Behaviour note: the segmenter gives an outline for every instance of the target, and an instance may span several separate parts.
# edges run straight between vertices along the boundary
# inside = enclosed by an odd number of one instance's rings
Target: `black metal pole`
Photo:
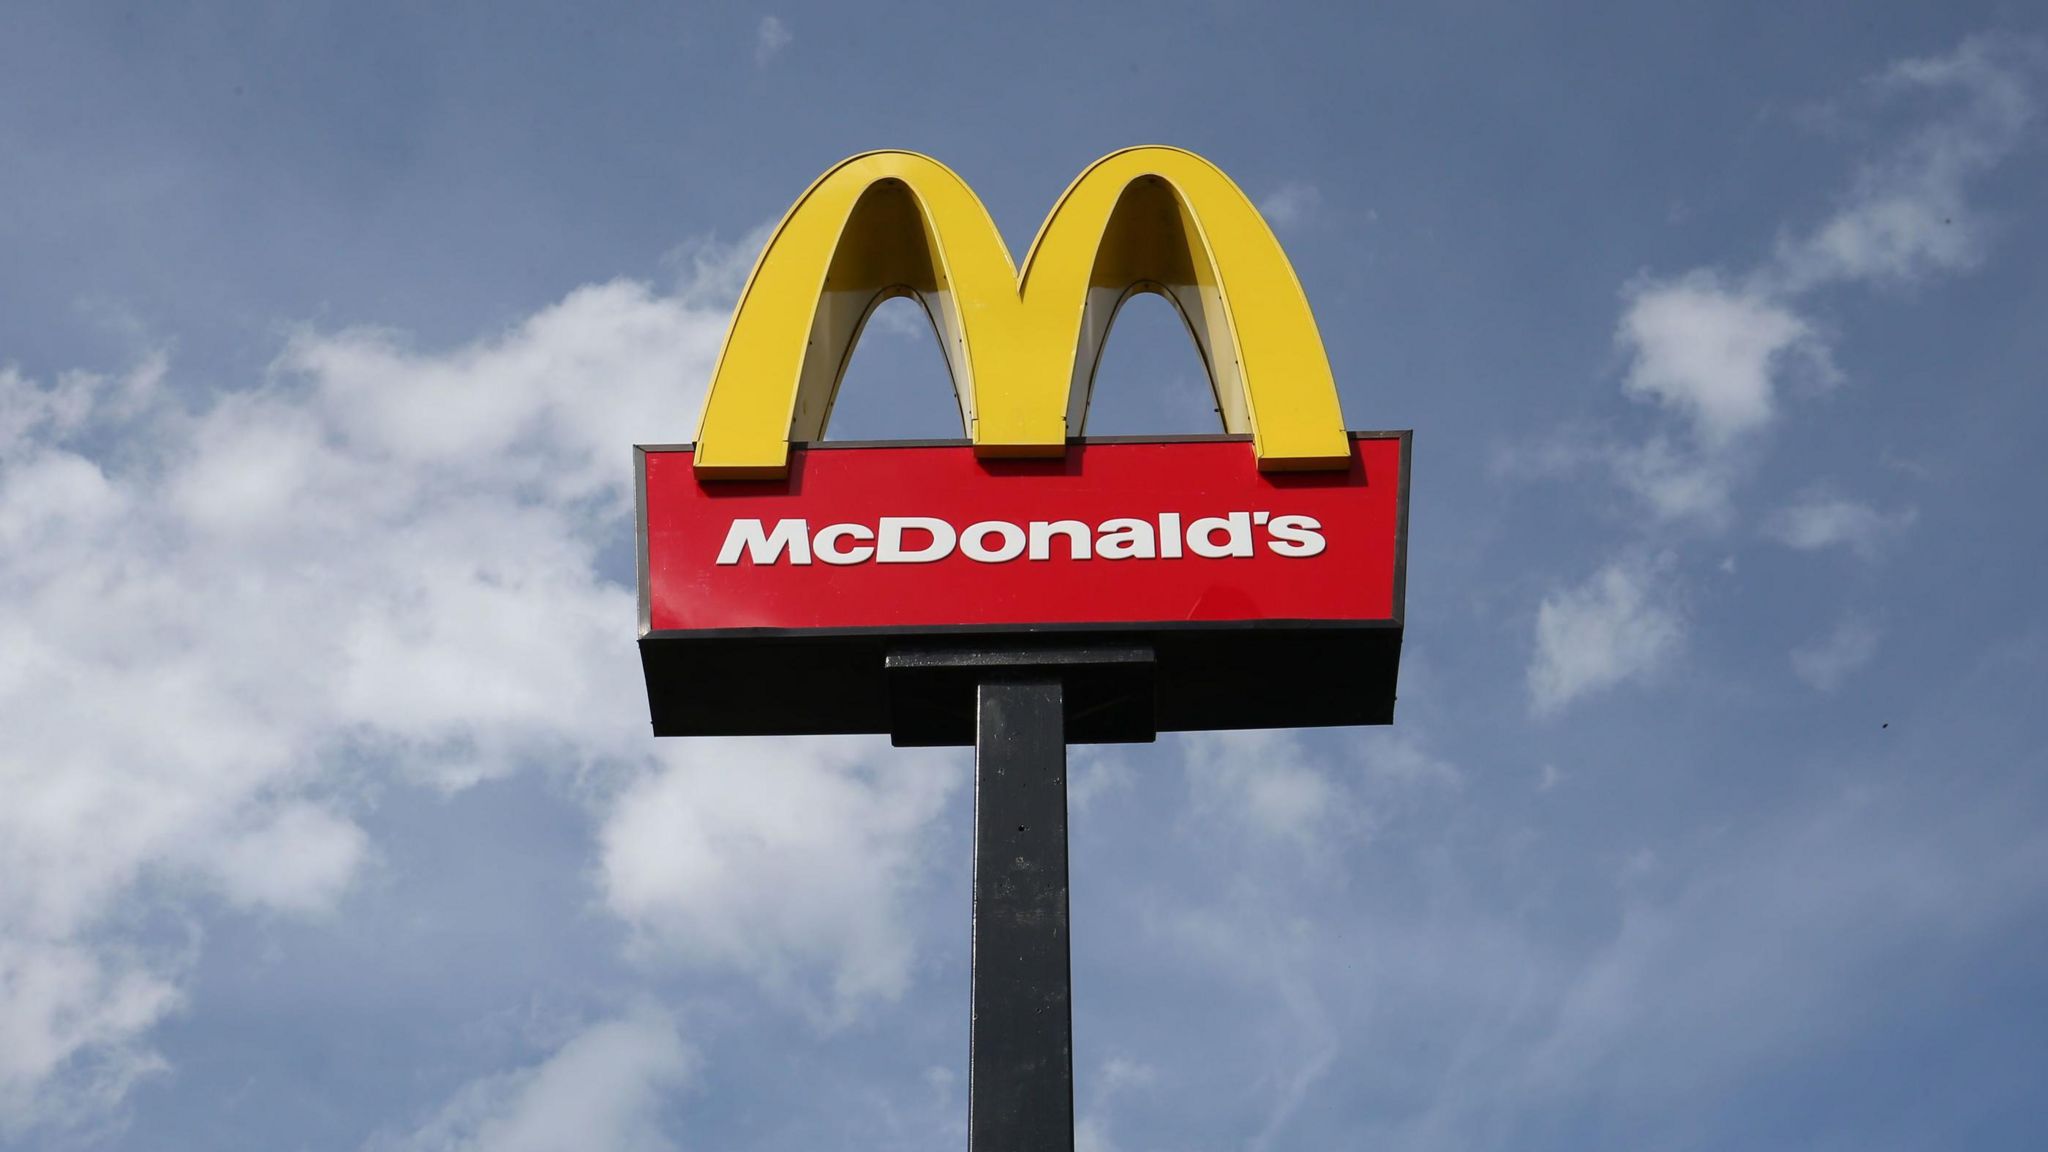
[[[983,679],[976,692],[975,842],[970,1057],[970,1152],[1070,1152],[1074,1149],[1065,738],[1062,681],[1056,676]]]

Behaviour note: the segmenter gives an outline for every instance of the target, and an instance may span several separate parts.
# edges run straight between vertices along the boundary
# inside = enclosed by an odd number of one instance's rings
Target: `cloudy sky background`
[[[1054,11],[318,5],[23,4],[0,19],[0,1148],[404,1150],[963,1148],[971,773],[965,751],[894,752],[881,740],[652,741],[633,646],[630,444],[685,440],[761,230],[833,160],[875,146],[933,153],[975,186],[1018,252],[1073,174],[1118,146],[1173,142],[1215,159],[1265,208],[1307,287],[1356,428],[1416,428],[1407,654],[1398,722],[1389,729],[1192,736],[1075,753],[1072,844],[1078,1138],[1087,1149],[2037,1149],[2048,1143],[2048,747],[2043,436],[2048,436],[2048,25],[2028,5],[1452,6],[1406,14],[1232,3]],[[1207,431],[1206,383],[1166,304],[1131,305],[1108,346],[1091,432]],[[955,435],[938,349],[910,303],[892,303],[855,355],[834,436]]]

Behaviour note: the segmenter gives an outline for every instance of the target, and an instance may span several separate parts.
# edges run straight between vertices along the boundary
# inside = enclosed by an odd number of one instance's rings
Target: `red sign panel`
[[[1040,625],[1130,625],[1278,621],[1399,622],[1406,437],[1360,434],[1348,472],[1261,473],[1244,438],[1077,443],[1058,459],[982,460],[966,445],[813,446],[793,449],[787,479],[698,481],[688,448],[642,450],[642,628],[648,633],[759,628],[793,630]]]

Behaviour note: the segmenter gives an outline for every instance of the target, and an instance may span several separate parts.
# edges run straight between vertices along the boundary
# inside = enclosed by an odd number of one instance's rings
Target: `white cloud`
[[[1244,1145],[1256,1152],[1272,1147],[1345,1051],[1345,1037],[1359,1032],[1340,1026],[1340,1000],[1348,992],[1346,979],[1333,979],[1326,966],[1337,955],[1347,967],[1360,955],[1349,950],[1363,937],[1344,934],[1335,913],[1355,903],[1343,894],[1348,868],[1309,867],[1300,853],[1278,856],[1252,854],[1230,859],[1226,876],[1213,876],[1188,900],[1161,899],[1146,906],[1143,922],[1157,947],[1198,971],[1206,967],[1223,976],[1257,1013],[1231,1047],[1255,1052],[1241,1086],[1248,1106],[1265,1114]],[[1282,899],[1279,894],[1298,893],[1320,883],[1329,885],[1317,900]],[[1221,1009],[1231,997],[1216,997],[1211,1009]],[[1106,1122],[1095,1134],[1107,1137]]]
[[[1878,87],[1887,97],[1907,93],[1934,106],[1917,127],[1863,165],[1841,207],[1810,231],[1781,238],[1771,257],[1741,276],[1701,267],[1674,277],[1645,278],[1626,288],[1615,340],[1624,358],[1622,393],[1657,405],[1666,419],[1635,442],[1610,445],[1604,451],[1614,481],[1644,502],[1652,532],[1678,523],[1720,529],[1733,520],[1735,497],[1761,457],[1764,433],[1778,422],[1787,391],[1801,381],[1826,386],[1839,381],[1829,345],[1802,310],[1805,297],[1824,286],[1854,282],[1899,281],[1970,267],[1980,251],[1982,229],[1967,204],[1969,185],[2014,152],[2035,114],[2027,47],[1976,37],[1946,56],[1904,61],[1879,78]],[[1644,587],[1618,562],[1578,591],[1546,599],[1538,610],[1536,649],[1527,673],[1535,710],[1551,712],[1579,695],[1653,670],[1675,651],[1683,631],[1678,614],[1643,600]],[[1888,517],[1852,500],[1810,497],[1774,516],[1765,530],[1801,550],[1844,544],[1869,557],[1883,539],[1911,523],[1911,510]]]
[[[409,1134],[372,1139],[365,1152],[562,1152],[569,1149],[602,1149],[608,1152],[668,1152],[678,1146],[662,1131],[661,1115],[670,1098],[690,1084],[700,1060],[683,1040],[673,1021],[657,1011],[647,1010],[588,1027],[537,1066],[475,1080],[456,1093],[436,1115]]]
[[[1160,1091],[1122,1097],[1099,1133],[1128,1148],[1148,1148],[1140,1115],[1217,1083],[1231,1086],[1229,1103],[1210,1102],[1239,1146],[1248,1146],[1258,1107],[1283,1112],[1293,1085],[1309,1082],[1310,1094],[1274,1146],[1324,1147],[1348,1141],[1408,1150],[1511,1147],[1527,1131],[1564,1129],[1597,1112],[1613,1147],[1732,1145],[1728,1101],[1851,1057],[1948,1003],[1942,973],[2012,953],[2048,902],[2048,844],[2036,808],[2004,788],[1953,789],[1923,770],[1966,729],[2002,715],[1996,690],[2039,680],[2039,637],[2025,639],[1933,694],[1927,710],[1954,722],[1901,726],[1867,748],[1847,789],[1805,789],[1758,818],[1730,822],[1710,813],[1659,833],[1623,816],[1590,822],[1564,845],[1532,827],[1522,804],[1476,820],[1483,805],[1462,805],[1411,843],[1391,839],[1346,857],[1351,884],[1313,874],[1288,855],[1204,854],[1188,873],[1144,889],[1146,946],[1185,964],[1182,981],[1210,970],[1227,978],[1200,990],[1210,1034],[1228,1039],[1126,1051],[1159,1065]],[[1602,803],[1586,786],[1632,765],[1564,765],[1576,805]],[[1379,1086],[1373,1121],[1362,1129],[1346,1106],[1362,1083]],[[1571,893],[1572,915],[1560,915],[1559,893]],[[1612,883],[1586,883],[1589,865]]]
[[[181,1004],[177,963],[137,955],[133,949],[98,942],[54,939],[9,931],[0,934],[0,1138],[37,1126],[89,1126],[120,1101],[134,1082],[166,1068],[161,1058],[134,1043],[135,1038]]]
[[[793,33],[785,21],[775,15],[766,15],[760,21],[757,27],[755,40],[754,59],[757,67],[764,67],[793,41]]]
[[[1235,986],[1203,995],[1219,1022],[1242,1009],[1227,1049],[1196,1058],[1203,1066],[1188,1083],[1215,1083],[1216,1060],[1242,1061],[1242,1105],[1264,1116],[1236,1142],[1253,1149],[1282,1146],[1297,1115],[1326,1086],[1350,1036],[1378,1031],[1378,1023],[1342,1022],[1361,975],[1385,953],[1379,924],[1360,930],[1346,921],[1378,896],[1353,887],[1361,854],[1373,839],[1406,823],[1431,844],[1441,843],[1463,781],[1462,771],[1438,755],[1411,717],[1400,726],[1365,729],[1313,741],[1288,731],[1199,733],[1178,736],[1191,803],[1185,828],[1202,846],[1175,875],[1186,886],[1146,887],[1139,926],[1151,937],[1149,948],[1188,967],[1182,978],[1209,970]],[[1103,1067],[1100,1076],[1116,1088],[1085,1102],[1078,1132],[1100,1148],[1150,1146],[1145,1138],[1115,1131],[1112,1120],[1130,1088],[1152,1082],[1150,1066],[1126,1059]],[[1161,1096],[1185,1095],[1180,1076],[1174,1090]],[[1399,859],[1398,850],[1374,859]]]
[[[1131,1089],[1151,1086],[1157,1078],[1157,1070],[1148,1064],[1119,1056],[1104,1061],[1096,1075],[1086,1080],[1091,1098],[1075,1120],[1074,1152],[1117,1152],[1118,1145],[1111,1138],[1110,1131],[1115,1099]]]
[[[1319,847],[1329,833],[1356,825],[1363,817],[1350,795],[1334,783],[1326,769],[1313,761],[1295,733],[1281,730],[1198,732],[1185,738],[1185,761],[1195,812],[1208,818],[1225,820],[1261,837],[1290,841],[1305,847]]]
[[[751,275],[759,254],[776,232],[776,221],[770,220],[759,225],[732,241],[721,240],[715,233],[690,237],[662,254],[661,263],[674,277],[673,298],[690,308],[729,313]]]
[[[1332,846],[1334,836],[1371,834],[1426,795],[1462,786],[1462,776],[1455,766],[1430,753],[1412,726],[1402,729],[1374,729],[1355,733],[1344,741],[1337,756],[1316,756],[1294,730],[1204,731],[1182,737],[1194,812],[1203,818],[1231,824],[1257,837],[1317,850]]]
[[[334,334],[305,333],[291,342],[278,365],[281,376],[303,378],[315,388],[304,416],[361,462],[399,468],[403,479],[493,489],[491,494],[557,503],[596,498],[609,515],[630,515],[630,445],[648,440],[650,427],[687,440],[729,317],[728,307],[686,304],[637,282],[623,280],[580,288],[501,335],[450,351],[418,354],[389,332],[357,329]],[[303,424],[283,430],[300,435],[313,430]]]
[[[862,765],[871,742],[812,738],[742,743],[694,743],[662,771],[647,776],[619,797],[602,832],[603,883],[609,907],[636,928],[643,957],[745,973],[829,1023],[843,1021],[867,1001],[897,997],[907,986],[914,954],[902,896],[924,871],[924,830],[965,774],[944,755],[891,753],[885,768]],[[826,975],[822,988],[803,977],[815,969]]]
[[[1258,209],[1275,229],[1291,228],[1307,222],[1320,210],[1324,198],[1318,187],[1310,183],[1295,181],[1284,184],[1259,201]]]
[[[1130,762],[1116,746],[1094,745],[1076,745],[1069,750],[1070,766],[1068,788],[1068,800],[1071,810],[1076,813],[1085,812],[1100,797],[1113,791],[1129,791],[1135,784],[1134,772]]]
[[[1794,649],[1790,655],[1790,662],[1796,676],[1820,691],[1834,691],[1852,674],[1869,663],[1876,653],[1880,636],[1878,630],[1868,622],[1854,617],[1848,617],[1840,621],[1832,631]]]
[[[831,900],[781,890],[764,980],[822,966],[859,993],[896,987],[913,946],[890,917],[895,888],[914,875],[914,838],[944,787],[859,774],[850,754],[804,759],[796,823],[762,811],[789,778],[746,768],[758,745],[727,746],[727,781],[701,782],[702,750],[661,749],[647,738],[628,577],[632,443],[687,439],[729,316],[729,304],[623,281],[585,287],[506,330],[453,349],[418,350],[388,331],[299,332],[264,379],[189,406],[170,396],[161,357],[119,377],[71,372],[49,385],[0,369],[0,756],[0,1126],[22,1126],[113,1101],[132,1077],[157,1065],[147,1035],[181,1001],[188,960],[143,949],[113,912],[140,893],[181,916],[194,896],[258,914],[319,915],[333,911],[375,848],[355,820],[367,772],[448,790],[530,765],[575,777],[600,810],[615,801],[604,781],[643,777],[664,754],[681,765],[659,796],[716,796],[719,806],[693,812],[697,866],[734,875],[792,859],[828,860],[806,837],[871,853],[878,867],[782,873],[791,888],[822,884]],[[672,901],[737,963],[757,910],[657,886],[651,908]]]
[[[1768,535],[1791,548],[1807,551],[1843,546],[1868,559],[1874,557],[1884,544],[1912,525],[1918,513],[1910,507],[1894,513],[1881,512],[1868,504],[1814,490],[1771,515],[1764,526]]]
[[[1617,340],[1631,357],[1622,388],[1628,395],[1654,400],[1686,417],[1698,442],[1710,449],[1722,448],[1739,436],[1760,430],[1770,422],[1776,410],[1776,375],[1794,355],[1821,356],[1812,330],[1805,321],[1755,288],[1729,285],[1711,272],[1697,271],[1673,280],[1638,284],[1627,292],[1628,304],[1618,327]]]
[[[1840,208],[1807,233],[1781,238],[1771,258],[1739,277],[1702,267],[1675,277],[1642,280],[1628,288],[1615,339],[1625,358],[1622,392],[1655,403],[1684,422],[1683,440],[1664,430],[1610,452],[1616,480],[1644,499],[1657,520],[1724,523],[1732,494],[1753,465],[1757,438],[1777,420],[1788,385],[1806,381],[1829,385],[1838,379],[1827,342],[1801,310],[1803,297],[1824,286],[1849,282],[1898,281],[1969,268],[1982,248],[1981,227],[1968,203],[1968,185],[2013,153],[2035,113],[2035,100],[2018,50],[1987,39],[1973,39],[1948,56],[1906,61],[1884,74],[1879,89],[1929,100],[1960,95],[1960,106],[1936,112],[1889,149],[1866,162]]]
[[[1683,616],[1674,603],[1675,592],[1659,565],[1623,560],[1607,566],[1579,586],[1547,596],[1539,606],[1536,622],[1536,650],[1527,674],[1532,707],[1539,714],[1552,713],[1584,695],[1656,672],[1680,650],[1685,634]]]
[[[1836,379],[1828,352],[1809,324],[1782,302],[1754,283],[1734,285],[1711,271],[1699,270],[1671,280],[1638,282],[1626,291],[1627,303],[1615,337],[1628,359],[1622,390],[1634,399],[1654,401],[1686,423],[1683,437],[1657,431],[1637,444],[1610,448],[1610,466],[1617,481],[1644,501],[1656,520],[1722,524],[1729,516],[1734,490],[1755,453],[1751,443],[1776,419],[1789,372],[1822,383]]]
[[[1411,721],[1400,728],[1375,728],[1356,733],[1350,745],[1357,755],[1356,764],[1346,766],[1358,772],[1358,786],[1367,803],[1383,816],[1396,804],[1405,802],[1411,795],[1434,790],[1455,790],[1463,787],[1465,774],[1455,765],[1432,752],[1417,726]]]
[[[160,360],[121,380],[72,374],[41,390],[10,374],[8,391],[26,397],[0,477],[0,725],[10,736],[0,760],[0,923],[13,954],[70,965],[67,1016],[99,1024],[51,1031],[48,1056],[10,1065],[9,1098],[32,1099],[41,1081],[62,1082],[67,1064],[144,1060],[131,1046],[178,998],[165,991],[177,976],[138,960],[117,979],[98,928],[115,903],[148,875],[172,876],[249,908],[308,914],[333,906],[367,851],[334,767],[353,750],[375,747],[411,776],[456,785],[536,756],[572,762],[571,746],[617,754],[645,722],[631,713],[633,667],[617,657],[633,594],[598,577],[593,523],[618,529],[629,506],[627,445],[688,418],[687,381],[702,378],[724,318],[692,313],[629,284],[583,290],[505,335],[438,358],[400,352],[389,337],[357,333],[296,338],[271,380],[188,413],[164,395]],[[0,983],[0,1014],[28,1020],[50,1009],[35,985]]]
[[[1968,183],[1998,165],[2020,144],[2037,111],[2022,47],[1987,37],[1974,37],[1946,56],[1904,60],[1886,72],[1876,84],[1881,97],[1955,101],[1956,106],[1905,137],[1894,149],[1867,162],[1839,210],[1808,235],[1781,242],[1776,256],[1777,274],[1791,291],[1848,280],[1906,280],[1969,268],[1983,256],[1986,226],[1967,199]]]
[[[299,799],[282,805],[277,811],[246,813],[247,824],[215,846],[210,867],[228,898],[242,906],[314,914],[331,908],[352,880],[367,850],[367,837],[357,824],[315,804]]]
[[[883,303],[868,317],[861,337],[878,336],[888,339],[919,341],[934,339],[935,332],[928,315],[916,300],[908,297],[899,297]]]
[[[1943,997],[1933,985],[1901,974],[1926,972],[1929,941],[1965,954],[2000,918],[2038,918],[2043,880],[2043,840],[2021,815],[1997,811],[2009,797],[1958,804],[1953,796],[1902,794],[1880,785],[1757,830],[1718,850],[1689,858],[1666,885],[1644,885],[1624,896],[1612,938],[1569,968],[1564,983],[1545,992],[1544,1030],[1535,1044],[1517,1051],[1514,1070],[1492,1068],[1466,1085],[1466,1105],[1487,1110],[1508,1081],[1523,1110],[1538,1112],[1561,1095],[1597,1101],[1618,1132],[1638,1124],[1684,1132],[1687,1119],[1725,1112],[1731,1085],[1797,1073],[1814,1048],[1857,1051],[1885,1027],[1890,1007],[1868,991],[1877,985],[1938,1012]],[[1670,1143],[1646,1137],[1637,1147]]]
[[[1717,525],[1732,515],[1733,491],[1738,479],[1735,455],[1723,453],[1706,453],[1659,436],[1654,436],[1637,445],[1618,447],[1610,451],[1609,466],[1616,481],[1640,498],[1657,521],[1691,521]]]

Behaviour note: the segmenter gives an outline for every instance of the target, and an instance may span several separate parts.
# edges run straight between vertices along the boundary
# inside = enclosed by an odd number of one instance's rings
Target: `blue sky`
[[[1389,729],[1196,735],[1074,754],[1072,848],[1078,1140],[1087,1152],[1199,1149],[2037,1149],[2048,1143],[2048,750],[2043,437],[2048,431],[2048,21],[2020,4],[1450,5],[1398,9],[1225,4],[1054,8],[19,4],[0,25],[0,1148],[367,1150],[958,1148],[964,1146],[970,769],[963,750],[897,752],[878,740],[651,741],[634,648],[629,445],[685,440],[760,230],[833,161],[871,147],[925,150],[968,178],[1019,251],[1071,176],[1115,147],[1171,142],[1214,159],[1265,208],[1310,294],[1353,427],[1416,429],[1407,645],[1398,721]],[[1128,308],[1106,351],[1091,432],[1205,430],[1201,365],[1164,303]],[[938,349],[910,304],[894,302],[855,355],[833,436],[954,435]]]

